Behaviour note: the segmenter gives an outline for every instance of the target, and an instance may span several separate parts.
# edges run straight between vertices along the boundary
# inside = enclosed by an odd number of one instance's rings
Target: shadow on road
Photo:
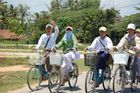
[[[59,93],[67,93],[65,91],[75,92],[80,90],[82,89],[77,86],[73,88],[68,87],[66,86],[62,86],[61,88],[60,86]]]

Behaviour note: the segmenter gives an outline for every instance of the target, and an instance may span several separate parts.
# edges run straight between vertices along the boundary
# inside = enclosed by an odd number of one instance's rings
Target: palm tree
[[[26,16],[28,16],[29,15],[28,10],[31,9],[27,6],[26,5],[24,6],[21,4],[19,4],[18,9],[19,16],[21,21],[21,25],[23,26]]]
[[[4,1],[0,0],[0,27],[1,29],[5,28],[6,24],[8,20],[7,19],[8,15],[7,10],[7,4],[6,6],[7,2],[2,2]]]

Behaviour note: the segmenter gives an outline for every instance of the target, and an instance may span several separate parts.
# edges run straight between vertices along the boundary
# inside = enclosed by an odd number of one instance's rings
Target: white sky
[[[117,9],[118,10],[120,10],[120,14],[123,16],[132,14],[136,13],[140,13],[140,11],[135,11],[137,10],[133,7],[140,7],[140,0],[101,0],[101,7],[108,8],[113,7]]]
[[[30,10],[29,11],[33,13],[35,12],[39,12],[43,10],[43,11],[47,11],[48,9],[46,8],[50,6],[50,1],[52,0],[5,0],[3,1],[7,1],[8,4],[13,4],[14,6],[18,6],[20,4],[26,5],[30,7]]]
[[[114,7],[119,10],[120,10],[120,14],[123,16],[133,14],[138,12],[140,11],[135,11],[137,10],[133,7],[140,7],[140,4],[137,3],[140,3],[140,0],[101,0],[101,7],[106,8]],[[8,4],[12,4],[16,6],[19,4],[21,4],[25,5],[25,4],[30,7],[30,10],[29,10],[31,13],[43,11],[41,10],[46,11],[47,11],[47,7],[51,6],[50,5],[50,1],[52,0],[5,0],[3,1],[7,1]]]

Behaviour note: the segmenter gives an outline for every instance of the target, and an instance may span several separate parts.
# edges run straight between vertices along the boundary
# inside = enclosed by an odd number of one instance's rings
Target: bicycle
[[[136,50],[136,51],[129,50],[128,52],[133,55],[134,55],[134,58],[132,59],[132,63],[130,67],[131,71],[130,69],[131,73],[131,75],[132,81],[130,85],[132,86],[130,86],[132,91],[135,91],[137,88],[139,82],[140,84],[140,73],[139,75],[140,71],[139,73],[140,69],[139,71],[140,62],[139,64],[140,60],[140,50]]]
[[[32,91],[39,90],[41,87],[41,82],[44,80],[48,80],[49,72],[46,70],[45,65],[46,64],[44,64],[42,59],[43,59],[42,53],[36,52],[38,53],[33,53],[35,54],[31,56],[29,60],[29,61],[32,66],[29,70],[27,76],[27,84],[30,90]]]
[[[46,66],[45,62],[44,64],[45,60],[44,58],[46,57],[43,57],[43,53],[40,52],[40,54],[37,50],[37,53],[33,53],[35,54],[31,56],[29,61],[32,66],[29,70],[27,76],[27,84],[30,90],[33,91],[41,89],[42,85],[41,87],[42,80],[43,81],[49,80],[47,82],[48,87],[51,93],[50,87],[51,89],[53,85],[54,86],[58,83],[60,76],[59,72],[58,74],[59,68],[52,63],[52,61],[52,60],[48,60],[51,61],[50,63],[52,66],[52,67],[51,71],[48,71],[46,67]],[[54,51],[50,51],[49,58],[51,59],[50,56],[53,52],[54,53]],[[55,57],[54,55],[52,56]]]
[[[132,84],[132,79],[133,75],[130,73],[132,73],[131,69],[130,71],[127,71],[125,65],[126,67],[129,58],[129,54],[126,52],[114,52],[112,56],[113,56],[114,62],[115,65],[119,65],[115,71],[114,75],[113,76],[113,92],[115,93],[119,92],[124,93],[126,85],[130,84],[128,83]]]
[[[63,54],[61,54],[55,51],[51,52],[48,56],[49,56],[50,64],[51,66],[52,64],[52,68],[49,75],[49,79],[48,81],[49,87],[48,85],[50,93],[53,93],[54,91],[58,92],[58,86],[60,85],[61,81],[61,67],[63,60]]]
[[[74,88],[76,86],[79,74],[78,64],[77,66],[76,62],[75,64],[73,60],[72,64],[74,68],[73,71],[69,71],[71,70],[69,68],[68,73],[67,75],[64,75],[64,81],[61,76],[61,81],[58,87],[58,92],[60,88],[63,84],[64,83],[68,82],[70,88]],[[72,48],[68,48],[64,51],[69,51],[74,52]]]
[[[95,68],[97,54],[95,50],[94,52],[87,53],[86,51],[84,54],[84,60],[85,66],[89,66],[90,68],[86,75],[85,84],[85,93],[94,93],[97,86],[96,85],[96,80],[94,79],[96,68],[96,66]],[[103,69],[101,73],[98,74],[103,77],[102,83],[101,81],[103,87],[105,91],[109,90],[110,86],[108,85],[110,85],[111,77],[111,70],[109,66],[107,64],[106,67],[104,70]]]

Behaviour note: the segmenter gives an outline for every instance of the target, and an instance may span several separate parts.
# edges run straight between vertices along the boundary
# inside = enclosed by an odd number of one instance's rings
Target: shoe
[[[97,83],[96,82],[94,86],[96,87],[99,87],[99,84]]]

